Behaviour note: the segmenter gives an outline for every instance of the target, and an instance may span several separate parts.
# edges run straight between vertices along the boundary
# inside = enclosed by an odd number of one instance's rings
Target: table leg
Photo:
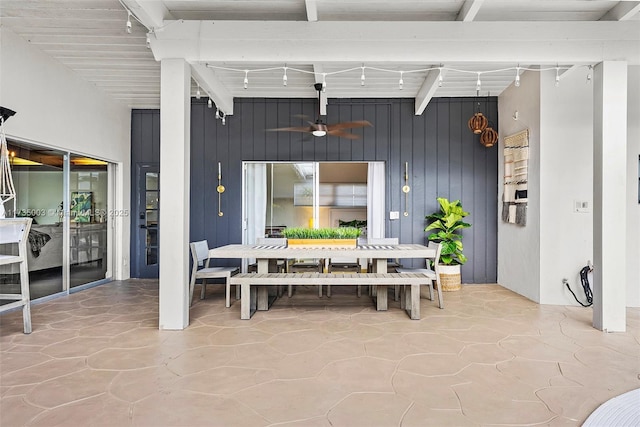
[[[269,301],[268,288],[267,286],[258,286],[257,291],[257,310],[263,311],[268,310]],[[260,274],[265,274],[269,272],[269,259],[257,259],[257,272]]]
[[[376,285],[376,307],[378,311],[386,311],[388,308],[388,304],[387,285]],[[375,271],[378,273],[387,273],[387,259],[375,259],[374,262]]]
[[[267,286],[258,286],[257,293],[257,310],[264,311],[268,310],[269,306],[269,287]]]
[[[411,307],[410,314],[410,318],[414,320],[420,320],[420,285],[416,284],[410,285],[411,289],[410,294],[410,301]]]
[[[251,315],[251,293],[249,284],[241,284],[241,319],[246,320],[250,319]]]

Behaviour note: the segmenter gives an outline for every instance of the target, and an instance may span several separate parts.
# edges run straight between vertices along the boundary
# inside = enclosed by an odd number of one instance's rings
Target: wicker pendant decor
[[[486,127],[486,128],[482,133],[480,137],[480,141],[483,146],[488,147],[492,147],[498,140],[499,136],[497,132],[491,127]]]
[[[488,122],[487,118],[481,112],[477,112],[469,119],[468,124],[469,129],[475,134],[480,134],[487,128]]]

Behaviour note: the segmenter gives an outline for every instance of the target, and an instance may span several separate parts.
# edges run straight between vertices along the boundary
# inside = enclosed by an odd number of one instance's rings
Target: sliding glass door
[[[313,227],[318,225],[317,196],[317,163],[306,162],[302,163],[262,163],[246,162],[244,166],[244,226],[243,241],[248,244],[254,243],[256,238],[263,237],[282,237],[282,230],[287,227]]]
[[[385,237],[385,185],[386,179],[384,162],[246,162],[244,166],[243,203],[243,243],[253,244],[258,237],[281,237],[283,229],[289,227],[304,227],[308,228],[335,227],[351,224],[358,224],[362,229],[364,237]]]

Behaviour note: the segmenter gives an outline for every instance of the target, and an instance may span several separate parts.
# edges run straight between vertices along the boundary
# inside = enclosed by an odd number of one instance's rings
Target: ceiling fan
[[[314,87],[318,92],[318,117],[315,122],[308,121],[309,126],[277,128],[268,130],[273,131],[307,132],[317,137],[322,137],[326,135],[334,136],[349,139],[360,139],[359,135],[351,133],[345,131],[345,129],[372,126],[370,122],[366,120],[347,122],[332,124],[325,124],[320,118],[320,105],[321,99],[322,83],[315,83]]]

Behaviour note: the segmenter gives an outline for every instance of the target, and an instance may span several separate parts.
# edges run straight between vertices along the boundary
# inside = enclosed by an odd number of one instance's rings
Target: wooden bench
[[[292,285],[302,285],[306,284],[315,285],[374,285],[379,287],[377,294],[377,310],[387,310],[387,297],[386,286],[393,285],[405,285],[410,286],[410,292],[404,292],[405,296],[401,301],[401,307],[406,310],[411,319],[420,320],[420,285],[427,285],[431,279],[422,273],[328,273],[311,272],[307,273],[273,273],[261,274],[243,273],[230,277],[230,283],[241,287],[241,319],[249,319],[255,309],[264,310],[268,309],[267,303],[261,302],[255,286],[265,289],[263,293],[264,299],[266,301],[267,294],[265,286]]]

